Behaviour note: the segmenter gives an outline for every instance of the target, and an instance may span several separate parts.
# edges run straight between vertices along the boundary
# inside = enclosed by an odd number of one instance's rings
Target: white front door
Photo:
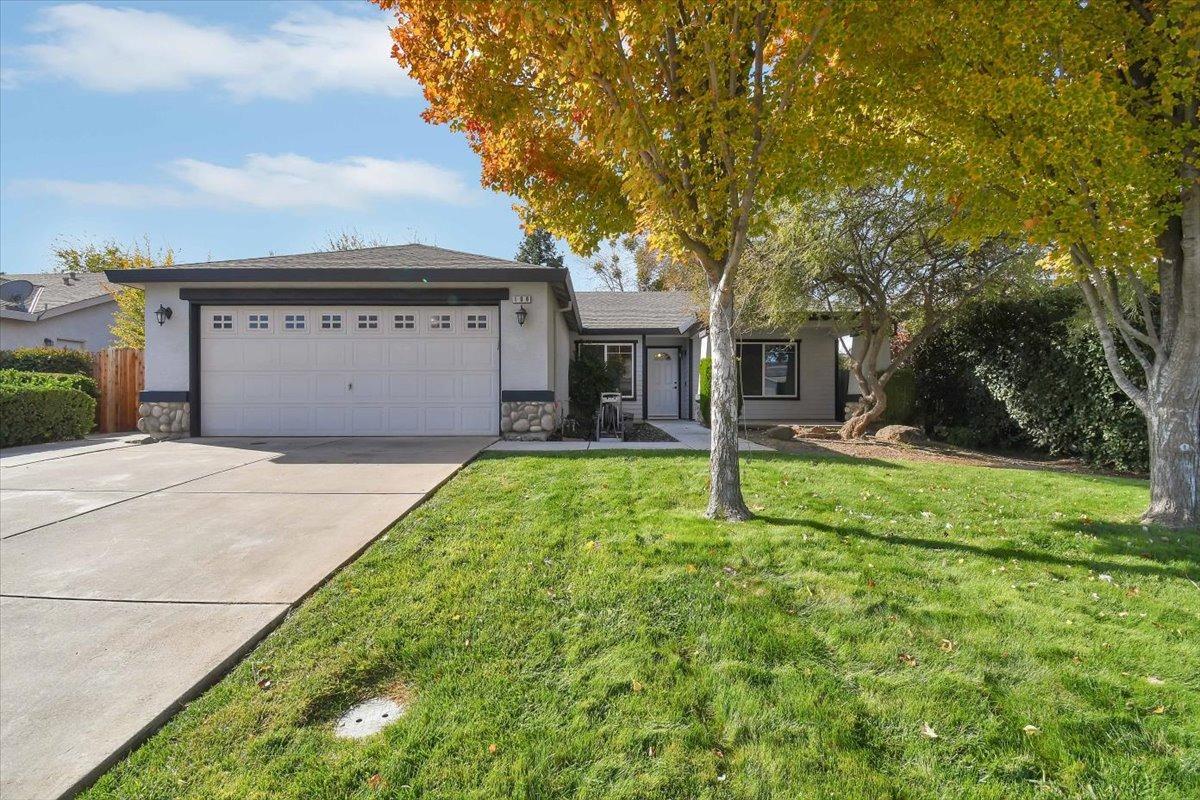
[[[499,422],[499,373],[498,326],[495,307],[383,306],[372,307],[314,304],[307,306],[203,306],[201,319],[200,390],[202,435],[303,435],[375,436],[496,434]]]
[[[648,385],[647,408],[648,416],[658,418],[679,418],[679,377],[678,350],[674,348],[647,348],[647,381]]]

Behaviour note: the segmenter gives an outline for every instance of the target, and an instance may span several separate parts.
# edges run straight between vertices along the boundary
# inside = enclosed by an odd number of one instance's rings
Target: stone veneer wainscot
[[[190,404],[186,401],[143,401],[138,407],[139,419],[137,425],[139,431],[150,435],[162,437],[175,437],[188,435],[190,431]]]
[[[522,401],[506,401],[501,403],[501,431],[503,439],[530,440],[546,440],[557,430],[560,417],[560,402]]]

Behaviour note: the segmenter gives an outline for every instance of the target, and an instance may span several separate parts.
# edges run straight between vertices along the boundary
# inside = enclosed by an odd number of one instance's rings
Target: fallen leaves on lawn
[[[948,653],[952,652],[955,648],[954,642],[948,639],[942,639],[939,645],[939,649],[943,651]]]
[[[931,725],[926,722],[922,722],[920,730],[921,735],[931,740],[940,738],[939,736]]]
[[[1157,676],[1147,676],[1146,681],[1153,685],[1161,685],[1165,683],[1164,679]]]
[[[633,692],[638,693],[642,692],[644,689],[644,684],[635,679],[631,681],[631,688]]]
[[[1164,714],[1166,710],[1165,706],[1159,705],[1154,707],[1151,711],[1152,714],[1159,715]]]
[[[1023,732],[1027,735],[1031,736],[1036,735],[1040,733],[1040,729],[1038,727],[1031,724],[1023,726]]]
[[[495,743],[491,743],[488,747],[488,751],[490,754],[494,754],[498,752],[498,747]]]
[[[258,688],[265,691],[271,688],[273,684],[272,681],[266,678],[263,678],[259,680],[258,679],[257,684]]]
[[[382,777],[379,773],[375,773],[368,778],[367,783],[371,790],[376,791],[382,787],[384,781]]]
[[[897,655],[898,662],[909,667],[916,667],[918,664],[917,658],[911,654],[906,652],[902,652]]]

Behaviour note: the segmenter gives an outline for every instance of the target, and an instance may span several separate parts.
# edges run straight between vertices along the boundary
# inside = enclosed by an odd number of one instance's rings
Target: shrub
[[[92,428],[95,412],[95,400],[82,391],[56,386],[18,386],[0,382],[0,447],[6,447],[81,438]]]
[[[711,357],[706,357],[699,360],[699,379],[698,400],[702,421],[705,426],[711,426],[711,388],[712,374]],[[743,400],[741,388],[741,372],[740,367],[737,371],[738,385],[738,415],[740,419],[743,409]]]
[[[17,386],[53,386],[74,389],[81,391],[93,398],[99,398],[99,391],[94,379],[86,375],[76,374],[38,372],[30,372],[12,369],[0,369],[0,384],[7,384]]]
[[[918,381],[927,427],[932,423],[935,435],[966,427],[976,431],[981,445],[995,444],[994,411],[996,402],[1030,442],[1052,454],[1076,455],[1096,465],[1135,470],[1147,470],[1149,458],[1145,420],[1130,400],[1116,386],[1107,369],[1102,348],[1089,319],[1085,318],[1080,297],[1073,288],[1057,288],[1029,297],[988,301],[972,307],[959,321],[930,342],[931,348],[919,358]],[[961,397],[945,394],[948,376],[959,381],[955,391],[965,384],[964,371],[974,376],[977,386],[969,387],[972,398],[977,398],[981,388],[993,401],[963,406]],[[1130,374],[1138,374],[1131,363]]]
[[[618,391],[621,372],[621,365],[614,363],[608,363],[594,354],[581,350],[569,365],[570,426],[589,439],[594,432],[595,417],[600,405],[600,393]]]
[[[33,372],[64,373],[91,376],[93,363],[91,354],[83,351],[49,347],[38,347],[17,349],[8,351],[0,351],[0,369],[12,369]]]
[[[915,376],[912,367],[905,367],[897,370],[889,380],[885,387],[887,405],[881,420],[882,424],[910,424],[915,415],[916,399]]]

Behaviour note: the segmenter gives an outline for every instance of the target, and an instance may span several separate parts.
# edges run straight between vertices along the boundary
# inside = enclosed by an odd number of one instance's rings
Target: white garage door
[[[203,306],[201,322],[201,423],[203,435],[438,435],[495,434],[498,428],[499,354],[496,307],[345,307],[315,306]]]

